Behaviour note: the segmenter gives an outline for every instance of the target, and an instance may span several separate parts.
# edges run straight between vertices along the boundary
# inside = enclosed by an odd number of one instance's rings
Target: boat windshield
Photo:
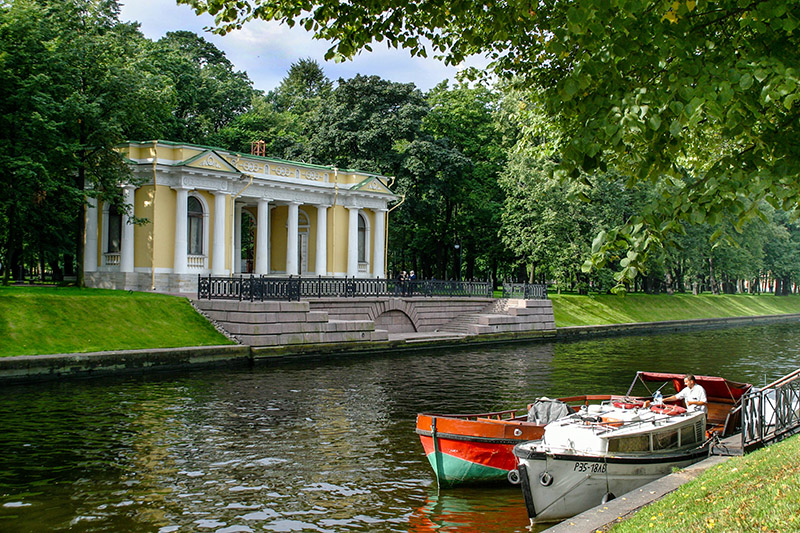
[[[608,452],[646,452],[650,451],[649,435],[647,434],[624,437],[614,438],[609,439],[608,444]]]
[[[701,441],[703,433],[702,422],[698,421],[692,424],[688,424],[680,427],[672,427],[657,431],[653,431],[641,434],[608,438],[608,452],[613,453],[646,452],[654,452],[689,446]]]

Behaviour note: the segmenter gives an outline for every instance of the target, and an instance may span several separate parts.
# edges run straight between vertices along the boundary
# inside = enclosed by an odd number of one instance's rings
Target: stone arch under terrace
[[[418,332],[419,318],[414,306],[403,300],[395,299],[383,301],[376,301],[370,308],[369,315],[370,319],[374,321],[376,329],[386,330],[390,333],[409,333]]]

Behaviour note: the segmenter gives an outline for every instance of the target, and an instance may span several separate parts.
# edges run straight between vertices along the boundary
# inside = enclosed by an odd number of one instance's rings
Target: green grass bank
[[[0,356],[31,355],[159,348],[232,344],[226,337],[222,335],[183,298],[158,294],[63,287],[13,287],[0,287]]]
[[[643,508],[627,519],[613,525],[609,530],[614,533],[630,533],[648,531],[684,533],[717,531],[724,532],[763,531],[775,532],[800,531],[800,436],[795,436],[742,457],[734,457],[723,463],[710,468],[696,479],[686,484],[667,496]]]
[[[12,287],[0,287],[0,356],[30,355],[217,345],[232,343],[217,331],[182,298],[160,294],[65,287]],[[688,294],[662,295],[629,294],[624,296],[606,295],[581,296],[572,294],[551,294],[557,327],[649,322],[672,320],[752,316],[800,313],[800,296],[777,297],[770,295],[692,295]]]
[[[800,313],[800,295],[785,296],[761,295],[664,294],[658,295],[639,294],[613,295],[594,295],[586,296],[550,293],[549,296],[553,303],[556,326],[561,327],[666,321],[675,320],[755,316]]]

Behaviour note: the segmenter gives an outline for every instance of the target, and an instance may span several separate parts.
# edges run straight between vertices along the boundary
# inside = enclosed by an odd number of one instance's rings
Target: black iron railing
[[[502,298],[533,299],[538,299],[545,300],[548,298],[547,293],[547,286],[543,284],[515,283],[503,283],[502,294]]]
[[[745,451],[777,441],[794,434],[800,432],[800,368],[761,389],[749,391],[742,399],[742,447]]]
[[[198,299],[217,299],[258,301],[267,300],[299,300],[303,298],[342,297],[410,297],[414,296],[437,297],[493,297],[493,282],[421,280],[409,280],[403,281],[388,279],[348,278],[308,278],[296,277],[282,278],[250,276],[228,277],[202,276],[198,277]]]

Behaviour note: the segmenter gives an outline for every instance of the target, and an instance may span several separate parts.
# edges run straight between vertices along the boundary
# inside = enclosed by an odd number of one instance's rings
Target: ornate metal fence
[[[302,298],[341,297],[410,297],[415,296],[436,297],[493,297],[493,282],[484,282],[423,280],[410,280],[402,281],[387,279],[349,278],[307,278],[297,277],[281,278],[249,276],[231,277],[216,277],[208,275],[198,277],[198,298],[259,301],[266,300],[298,300]]]
[[[547,300],[547,286],[543,284],[515,283],[503,283],[502,298],[535,299]]]
[[[742,397],[742,449],[745,451],[777,441],[800,432],[800,368],[761,389],[751,391]]]

